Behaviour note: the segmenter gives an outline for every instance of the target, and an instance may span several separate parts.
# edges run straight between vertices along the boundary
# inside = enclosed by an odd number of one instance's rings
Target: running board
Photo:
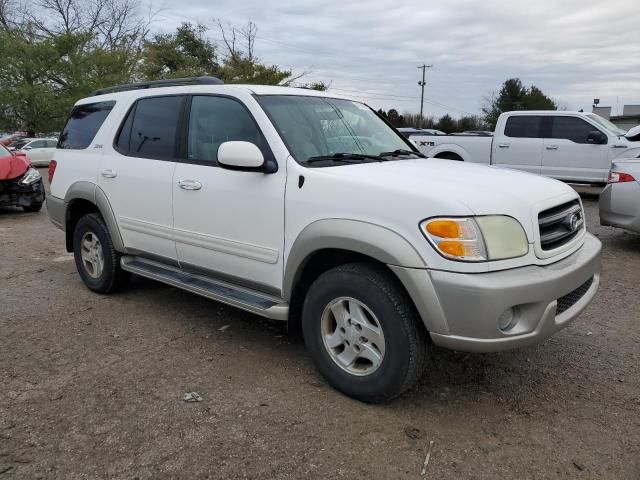
[[[121,267],[126,271],[182,289],[268,318],[278,320],[288,320],[289,305],[280,298],[200,275],[189,274],[177,268],[136,256],[122,256],[121,261]]]

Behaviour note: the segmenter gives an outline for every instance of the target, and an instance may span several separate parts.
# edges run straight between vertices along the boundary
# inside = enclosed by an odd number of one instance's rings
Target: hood
[[[578,196],[572,188],[559,181],[533,174],[509,169],[441,159],[426,158],[422,159],[379,162],[322,168],[332,176],[349,178],[350,182],[385,192],[394,193],[398,196],[409,195],[437,203],[464,204],[470,212],[477,215],[506,214],[514,205],[521,213],[523,204],[528,207],[533,205],[547,202],[552,199],[568,195]],[[449,214],[460,214],[452,210]]]
[[[16,178],[21,176],[30,168],[30,161],[26,157],[20,156],[9,155],[7,156],[0,157],[0,180],[7,180]]]

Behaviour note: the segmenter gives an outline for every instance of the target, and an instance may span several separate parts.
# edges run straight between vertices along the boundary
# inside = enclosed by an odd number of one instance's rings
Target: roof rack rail
[[[167,79],[149,81],[126,84],[117,85],[96,90],[89,94],[89,96],[95,96],[132,90],[172,86],[195,85],[220,85],[224,83],[222,80],[212,76],[201,76],[199,77],[191,77]]]

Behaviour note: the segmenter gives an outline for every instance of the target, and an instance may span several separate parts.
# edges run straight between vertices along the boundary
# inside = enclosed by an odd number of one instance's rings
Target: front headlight
[[[22,185],[30,185],[40,180],[41,176],[39,172],[35,169],[31,168],[29,168],[25,174],[18,183]]]
[[[435,249],[442,255],[447,258],[460,261],[475,262],[494,260],[501,260],[523,256],[528,252],[529,246],[525,232],[520,223],[512,217],[496,215],[489,216],[458,218],[434,218],[423,221],[420,225],[420,229]]]

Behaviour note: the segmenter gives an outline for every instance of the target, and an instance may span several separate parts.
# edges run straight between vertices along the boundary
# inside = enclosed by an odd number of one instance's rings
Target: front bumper
[[[37,181],[29,185],[22,185],[18,182],[22,177],[0,181],[0,207],[16,206],[17,207],[31,207],[43,203],[45,199],[45,194],[42,180]]]
[[[600,194],[599,207],[600,221],[601,225],[618,227],[640,233],[640,209],[637,207],[640,202],[640,183],[635,182],[608,184]]]
[[[594,297],[599,285],[601,244],[593,235],[587,234],[583,245],[576,252],[557,262],[544,266],[530,266],[495,272],[474,274],[466,274],[432,270],[427,272],[428,278],[413,272],[395,270],[412,297],[435,344],[457,350],[480,352],[499,351],[538,343],[566,326],[582,312]],[[510,308],[515,308],[515,320],[505,332],[499,328],[499,317]],[[418,287],[414,281],[421,278],[424,282]],[[556,312],[560,300],[562,313]]]

